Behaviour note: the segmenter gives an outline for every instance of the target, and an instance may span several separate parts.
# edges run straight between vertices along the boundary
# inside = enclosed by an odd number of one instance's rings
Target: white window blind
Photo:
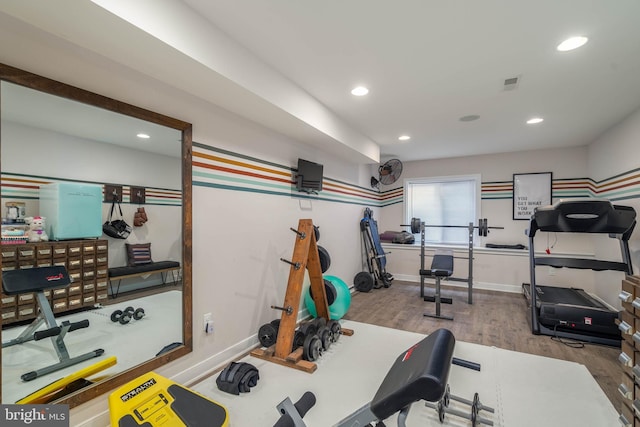
[[[447,225],[466,226],[471,222],[475,224],[480,216],[480,202],[481,180],[479,175],[467,175],[465,176],[437,177],[429,178],[409,179],[405,181],[405,212],[407,224],[415,217],[429,225]],[[430,243],[459,244],[468,244],[468,228],[432,228],[426,227],[425,232],[425,240]]]

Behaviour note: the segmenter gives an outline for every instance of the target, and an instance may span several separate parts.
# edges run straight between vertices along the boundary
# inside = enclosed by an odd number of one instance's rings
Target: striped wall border
[[[552,198],[587,198],[591,197],[600,198],[604,198],[613,201],[636,199],[640,198],[640,168],[638,168],[598,181],[588,178],[554,179],[552,183]],[[503,181],[499,182],[482,182],[482,200],[507,199],[512,199],[513,189],[512,181]]]
[[[39,188],[41,185],[59,182],[78,182],[103,185],[103,195],[104,193],[104,187],[103,183],[88,181],[83,181],[30,175],[6,173],[2,173],[0,177],[0,196],[4,199],[29,200],[39,200]],[[145,205],[157,205],[182,206],[182,191],[180,190],[149,187],[145,187]],[[122,203],[130,203],[130,185],[123,185],[123,198]]]
[[[319,200],[376,207],[385,207],[403,202],[403,187],[380,192],[327,177],[323,178],[323,190],[317,195],[309,195],[296,191],[294,180],[296,169],[291,167],[199,143],[193,141],[193,185],[227,190],[251,192],[304,199]],[[552,198],[571,198],[594,197],[606,198],[614,201],[640,198],[640,168],[599,181],[588,178],[554,179],[552,183]],[[483,182],[481,186],[481,200],[512,199],[513,185],[511,180]]]
[[[193,157],[192,180],[194,186],[214,188],[226,190],[250,192],[295,198],[326,201],[367,206],[381,206],[381,194],[376,191],[334,179],[325,176],[323,180],[323,190],[316,195],[298,192],[295,186],[295,168],[267,161],[199,143],[194,141],[192,153]]]

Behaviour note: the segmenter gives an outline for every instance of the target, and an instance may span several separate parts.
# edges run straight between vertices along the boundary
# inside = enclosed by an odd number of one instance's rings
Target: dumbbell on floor
[[[110,318],[112,322],[118,322],[123,325],[129,323],[132,319],[139,320],[145,316],[145,312],[143,308],[133,309],[135,308],[130,306],[122,310],[116,310],[111,314]]]

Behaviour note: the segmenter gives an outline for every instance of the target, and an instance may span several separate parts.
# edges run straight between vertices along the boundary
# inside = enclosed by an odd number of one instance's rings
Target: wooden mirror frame
[[[0,63],[0,81],[4,81],[101,108],[181,131],[182,147],[181,155],[182,159],[182,283],[183,300],[182,309],[183,333],[183,345],[158,357],[149,360],[86,388],[80,390],[54,402],[56,403],[67,404],[72,408],[110,391],[143,374],[191,352],[193,347],[192,336],[192,172],[192,128],[191,124],[75,87]],[[0,402],[2,402],[1,387],[0,389]],[[3,262],[0,258],[0,269]],[[0,367],[2,359],[0,351]]]

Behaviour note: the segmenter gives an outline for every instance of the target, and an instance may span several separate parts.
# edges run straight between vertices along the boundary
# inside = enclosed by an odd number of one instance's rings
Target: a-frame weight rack
[[[298,309],[302,293],[305,270],[308,270],[312,293],[318,317],[322,317],[329,321],[329,311],[313,224],[312,219],[299,219],[298,230],[290,229],[296,233],[296,237],[293,254],[291,261],[280,259],[291,265],[284,303],[282,307],[271,306],[282,311],[276,344],[266,349],[259,348],[249,352],[252,356],[309,373],[314,372],[317,368],[316,363],[302,359],[303,349],[299,348],[292,352],[297,319]],[[354,330],[342,328],[340,334],[349,336],[354,334]]]

